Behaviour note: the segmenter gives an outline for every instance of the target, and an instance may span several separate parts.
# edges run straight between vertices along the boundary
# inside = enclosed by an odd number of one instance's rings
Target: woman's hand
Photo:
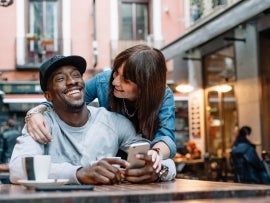
[[[156,172],[157,174],[161,169],[161,164],[162,158],[163,160],[162,154],[159,148],[152,148],[152,149],[148,151],[148,155],[152,157],[153,168]]]
[[[52,141],[52,137],[50,134],[50,127],[47,121],[41,113],[34,113],[27,117],[27,119],[26,124],[29,135],[35,140],[41,143],[47,143]]]

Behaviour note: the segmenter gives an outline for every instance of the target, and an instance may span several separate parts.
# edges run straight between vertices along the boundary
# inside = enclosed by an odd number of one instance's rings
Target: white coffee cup
[[[51,156],[49,155],[34,155],[36,156],[31,156],[23,157],[22,159],[22,163],[28,180],[33,180],[38,181],[47,180],[49,175],[49,172],[51,164]]]

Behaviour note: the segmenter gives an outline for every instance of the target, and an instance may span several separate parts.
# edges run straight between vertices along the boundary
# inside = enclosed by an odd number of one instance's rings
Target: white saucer
[[[39,181],[33,180],[18,180],[18,183],[27,187],[31,187],[46,186],[54,186],[63,185],[67,183],[68,181],[68,179],[50,179],[46,180],[43,180]]]

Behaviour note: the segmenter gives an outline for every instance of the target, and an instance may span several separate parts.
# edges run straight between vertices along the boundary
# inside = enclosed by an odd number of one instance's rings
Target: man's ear
[[[45,90],[44,95],[46,99],[46,100],[51,102],[52,101],[52,97],[49,91],[46,91]]]

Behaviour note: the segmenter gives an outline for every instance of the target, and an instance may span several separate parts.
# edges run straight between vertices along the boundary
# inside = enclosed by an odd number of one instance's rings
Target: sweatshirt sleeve
[[[10,181],[13,183],[17,184],[18,180],[27,179],[27,177],[22,164],[22,157],[28,156],[41,155],[46,153],[44,153],[45,151],[44,144],[41,144],[32,139],[33,138],[26,133],[26,129],[24,128],[22,132],[23,132],[22,136],[18,137],[17,142],[14,148],[9,165],[10,171]],[[49,175],[49,179],[66,179],[70,180],[67,182],[74,184],[79,184],[79,180],[78,182],[76,175],[77,170],[82,166],[75,166],[69,163],[65,162],[63,163],[51,163],[51,166]]]

